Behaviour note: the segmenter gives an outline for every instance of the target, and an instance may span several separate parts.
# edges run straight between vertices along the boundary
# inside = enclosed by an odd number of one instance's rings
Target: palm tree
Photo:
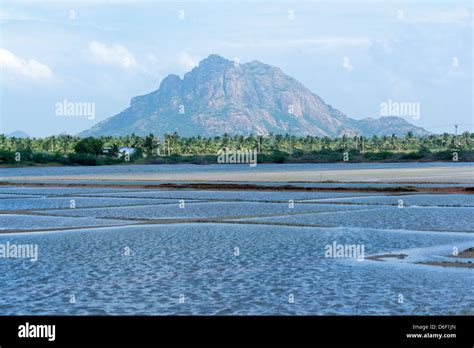
[[[264,139],[263,135],[258,135],[256,139],[257,145],[257,149],[258,153],[262,153],[262,146],[264,142],[265,137]]]
[[[145,137],[142,142],[141,145],[147,157],[151,157],[152,156],[154,151],[158,148],[159,144],[158,140],[157,139],[154,134],[151,133]]]

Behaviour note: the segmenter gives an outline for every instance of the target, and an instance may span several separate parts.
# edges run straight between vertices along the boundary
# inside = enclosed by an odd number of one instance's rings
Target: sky
[[[454,124],[459,124],[459,131],[473,131],[473,36],[473,1],[285,1],[215,0],[171,1],[42,1],[2,0],[0,18],[0,134],[20,130],[32,136],[39,137],[62,133],[75,134],[127,108],[132,97],[156,90],[163,78],[170,74],[182,76],[211,53],[242,63],[255,60],[279,67],[287,74],[294,77],[329,104],[356,119],[381,116],[381,105],[389,103],[416,103],[420,111],[417,115],[400,115],[409,121],[434,133],[454,132]],[[69,103],[93,105],[94,114],[77,113],[70,115],[58,111],[58,104],[65,105]]]

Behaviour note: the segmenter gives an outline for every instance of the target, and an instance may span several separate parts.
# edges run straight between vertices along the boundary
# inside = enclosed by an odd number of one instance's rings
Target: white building
[[[118,154],[118,158],[123,157],[121,156],[127,155],[132,156],[135,152],[136,150],[134,148],[128,147],[120,147],[119,150]]]

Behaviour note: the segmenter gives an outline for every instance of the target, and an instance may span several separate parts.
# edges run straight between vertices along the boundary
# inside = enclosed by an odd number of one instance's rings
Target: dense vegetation
[[[111,164],[128,162],[139,163],[177,163],[181,162],[200,163],[216,163],[218,151],[224,148],[235,150],[257,150],[259,163],[310,162],[336,162],[346,160],[350,162],[385,161],[452,161],[455,152],[459,161],[474,161],[474,135],[468,132],[456,136],[452,134],[430,135],[422,137],[415,137],[410,133],[403,137],[392,136],[354,137],[341,137],[337,138],[308,136],[304,137],[285,135],[253,136],[222,136],[211,138],[196,137],[184,138],[175,133],[166,135],[161,140],[152,134],[142,137],[133,134],[119,137],[109,136],[81,138],[76,136],[67,135],[51,136],[43,138],[17,138],[0,135],[0,164],[25,165],[38,163],[49,164],[73,164],[88,165]],[[119,151],[121,147],[129,147],[135,149],[133,155],[127,156]]]

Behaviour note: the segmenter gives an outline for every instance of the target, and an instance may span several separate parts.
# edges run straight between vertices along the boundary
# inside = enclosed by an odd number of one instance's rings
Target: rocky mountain
[[[233,62],[217,55],[210,55],[191,71],[185,74],[183,79],[176,75],[169,75],[161,82],[159,89],[148,94],[132,98],[129,107],[120,113],[101,122],[80,134],[83,136],[96,135],[121,135],[133,133],[140,135],[151,133],[159,135],[176,132],[182,136],[217,136],[225,133],[247,135],[251,133],[265,135],[271,132],[275,134],[288,133],[299,135],[329,136],[356,135],[362,134],[366,136],[392,134],[403,135],[410,130],[416,135],[427,134],[424,129],[417,127],[398,117],[385,117],[374,119],[355,120],[329,105],[294,78],[285,74],[278,68],[256,61],[237,65]]]

